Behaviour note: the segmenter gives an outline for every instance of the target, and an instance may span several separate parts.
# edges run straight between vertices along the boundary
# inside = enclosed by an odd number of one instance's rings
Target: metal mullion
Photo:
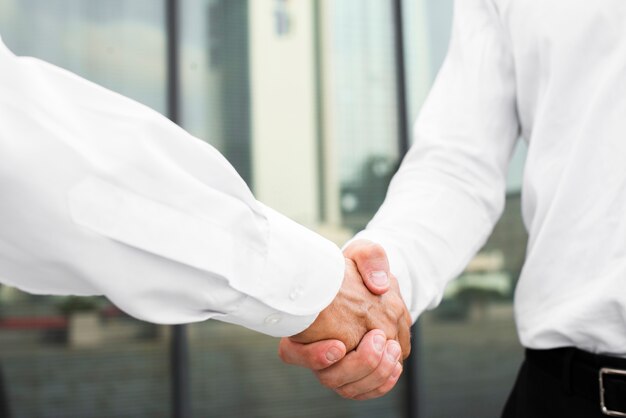
[[[169,354],[170,366],[170,378],[172,402],[172,418],[191,418],[191,403],[189,369],[189,354],[186,325],[173,325],[171,329],[170,350]],[[175,123],[180,124],[179,82],[179,4],[177,0],[166,0],[166,26],[167,52],[166,56],[167,64],[167,116]]]
[[[402,0],[392,0],[393,16],[393,21],[395,60],[396,84],[397,125],[398,133],[398,150],[399,158],[402,159],[408,151],[409,147],[409,124],[407,90],[406,66],[404,36],[404,28]],[[418,361],[417,350],[413,349],[411,354],[404,364],[406,386],[404,394],[405,413],[407,418],[418,418],[419,413],[418,378]],[[416,323],[412,329],[412,346],[415,347],[418,343],[418,327]]]

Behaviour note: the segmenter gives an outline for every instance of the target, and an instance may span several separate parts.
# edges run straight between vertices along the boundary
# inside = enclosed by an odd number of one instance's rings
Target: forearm
[[[35,59],[16,57],[0,43],[0,178],[5,197],[0,212],[5,225],[0,232],[0,277],[7,283],[33,293],[58,294],[102,294],[131,315],[149,321],[163,323],[193,322],[215,317],[273,335],[292,335],[307,327],[333,299],[343,279],[344,259],[336,245],[257,202],[243,180],[217,150],[185,132],[155,111],[54,66]]]
[[[447,283],[458,275],[484,243],[501,213],[504,193],[500,186],[492,186],[502,191],[500,196],[494,196],[488,207],[476,195],[472,188],[465,184],[458,184],[456,180],[445,175],[438,179],[431,174],[427,177],[417,172],[404,174],[401,170],[389,191],[386,201],[364,231],[360,232],[355,238],[364,238],[380,244],[388,254],[391,271],[398,279],[403,296],[414,320],[425,310],[437,307]]]
[[[501,213],[504,201],[506,171],[519,131],[516,103],[515,67],[506,31],[502,27],[497,9],[490,0],[465,0],[456,2],[452,38],[448,55],[416,123],[412,148],[392,182],[385,203],[360,237],[380,243],[388,253],[392,270],[397,276],[414,319],[420,312],[437,304],[448,281],[458,275],[485,240]]]

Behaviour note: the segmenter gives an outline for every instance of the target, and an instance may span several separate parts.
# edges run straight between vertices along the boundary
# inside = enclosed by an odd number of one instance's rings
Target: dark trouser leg
[[[525,360],[522,365],[514,387],[504,408],[502,418],[607,418],[600,410],[599,404],[584,398],[573,395],[568,391],[565,384],[559,379],[547,374]]]

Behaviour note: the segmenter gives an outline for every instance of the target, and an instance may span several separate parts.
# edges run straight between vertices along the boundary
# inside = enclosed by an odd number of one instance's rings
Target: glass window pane
[[[252,179],[251,164],[251,125],[250,105],[248,4],[246,0],[189,0],[181,3],[181,44],[180,61],[181,83],[181,123],[191,133],[218,148],[237,170],[240,175],[250,184]]]
[[[181,3],[182,40],[181,57],[183,126],[220,149],[253,188],[259,199],[313,229],[320,216],[318,203],[320,168],[318,150],[320,129],[316,113],[321,87],[316,85],[318,66],[316,51],[317,24],[315,2],[298,2],[279,0],[263,2],[224,0],[189,0]],[[193,416],[224,416],[226,410],[229,417],[373,417],[401,417],[402,387],[383,399],[364,403],[348,401],[321,386],[309,370],[285,366],[276,355],[278,340],[215,321],[190,325],[190,336]],[[341,181],[348,185],[378,156],[385,157],[383,164],[396,158],[393,99],[393,82],[386,73],[393,72],[393,57],[388,50],[390,38],[390,13],[387,7],[376,7],[376,2],[369,2],[366,24],[355,23],[350,11],[359,9],[359,1],[330,3],[330,9],[318,17],[338,31],[346,28],[340,39],[331,38],[332,48],[321,51],[324,58],[332,54],[332,87],[344,101],[335,125],[327,126],[337,137],[336,143],[341,149]],[[357,81],[350,81],[349,74],[366,62],[371,72]],[[374,30],[353,55],[348,54],[354,42],[369,30]],[[368,122],[381,112],[382,122]],[[356,152],[349,151],[354,144]]]
[[[327,54],[330,61],[329,87],[332,91],[331,104],[333,116],[329,131],[337,153],[338,179],[340,186],[340,205],[343,225],[355,231],[364,227],[383,201],[388,183],[398,164],[398,142],[395,69],[391,2],[384,2],[368,0],[343,0],[329,3],[329,15],[332,20],[331,33]]]
[[[329,227],[343,228],[347,238],[363,228],[383,202],[389,182],[399,165],[398,115],[392,2],[383,2],[375,0],[342,0],[324,2],[325,9],[322,15],[327,20],[323,35],[324,82],[323,91],[325,113],[325,144],[329,158],[323,162],[328,184],[338,184],[338,199],[327,196],[329,202],[336,201],[338,208],[330,208],[329,212],[338,211],[339,225],[334,225],[332,216],[328,219]],[[360,416],[372,416],[399,417],[404,416],[403,406],[407,395],[404,377],[389,394],[382,398],[359,405]],[[334,191],[330,189],[323,192],[329,195]]]
[[[10,413],[16,417],[112,417],[132,416],[168,417],[170,409],[168,347],[168,334],[166,328],[140,322],[125,315],[103,298],[72,298],[29,295],[7,286],[0,286],[0,378],[3,382]],[[162,1],[148,0],[110,0],[97,2],[89,0],[0,0],[0,33],[4,41],[16,54],[34,56],[58,65],[161,111],[165,109],[165,62],[164,5]]]
[[[74,72],[90,80],[141,102],[161,112],[165,111],[165,41],[163,0],[114,0],[100,1],[78,0],[0,0],[0,34],[7,45],[17,54],[37,57]]]

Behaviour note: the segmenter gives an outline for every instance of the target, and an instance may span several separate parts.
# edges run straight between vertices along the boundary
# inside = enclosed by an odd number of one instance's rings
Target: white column
[[[255,194],[259,200],[306,226],[315,228],[319,217],[318,208],[318,157],[316,116],[315,55],[314,45],[313,2],[304,0],[280,2],[275,0],[253,0],[249,2],[251,71],[253,184]],[[280,33],[276,18],[288,18],[288,28],[285,33]]]

